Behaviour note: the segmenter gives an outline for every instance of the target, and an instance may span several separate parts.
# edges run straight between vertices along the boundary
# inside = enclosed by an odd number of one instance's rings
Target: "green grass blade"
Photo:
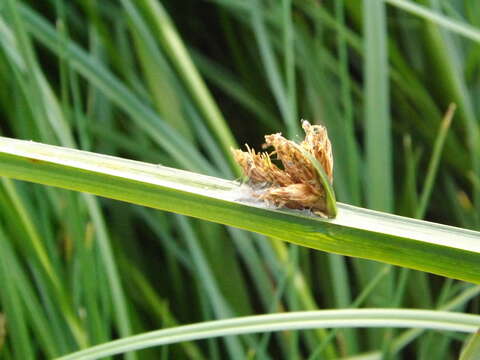
[[[167,61],[157,46],[156,39],[146,24],[145,20],[135,7],[134,3],[127,1],[122,2],[129,19],[130,30],[134,38],[137,51],[139,55],[139,60],[142,66],[145,81],[148,85],[152,100],[157,110],[167,122],[187,139],[192,143],[194,139],[191,130],[181,110],[181,102],[175,89],[178,85],[176,80],[173,75],[174,71],[167,63]]]
[[[103,344],[89,349],[62,357],[57,360],[94,359],[110,355],[123,353],[128,351],[190,340],[203,339],[234,334],[255,333],[259,332],[322,328],[361,327],[396,327],[400,328],[409,327],[471,333],[475,332],[480,325],[480,316],[476,315],[426,310],[406,309],[399,310],[385,309],[358,309],[354,310],[330,310],[303,312],[296,312],[253,316],[213,321],[154,331]]]
[[[462,351],[459,360],[474,360],[480,358],[480,331],[477,331],[469,340]]]
[[[366,197],[366,204],[368,208],[381,211],[394,212],[393,164],[392,141],[390,111],[390,92],[388,52],[388,30],[386,22],[386,8],[383,0],[367,0],[362,3],[363,9],[363,28],[364,42],[363,46],[364,60],[363,66],[364,74],[364,132],[365,150],[363,172],[363,184]],[[370,298],[369,305],[378,307],[391,302],[393,298],[393,272],[384,278],[378,290],[383,295]],[[364,286],[380,269],[378,264],[357,261],[358,265],[358,275]],[[381,338],[389,338],[386,334],[375,331],[369,331],[369,345],[377,348],[382,346]]]
[[[365,41],[364,45],[365,61],[365,117],[366,147],[365,186],[368,207],[377,210],[391,212],[393,207],[392,148],[391,142],[389,89],[386,15],[385,5],[383,1],[375,0],[366,0],[363,4]]]
[[[41,236],[35,226],[31,211],[25,206],[25,203],[16,188],[14,183],[8,179],[3,179],[2,183],[8,195],[15,213],[28,236],[22,240],[27,241],[26,248],[31,247],[32,251],[30,253],[32,263],[37,259],[40,266],[37,270],[41,273],[45,272],[46,278],[45,282],[44,286],[53,290],[51,296],[57,303],[54,305],[59,306],[73,333],[79,345],[84,347],[87,344],[85,335],[77,316],[75,315],[59,277],[52,264],[51,260],[48,255],[47,250],[41,240]],[[43,301],[46,301],[46,295]],[[42,277],[39,273],[37,276]]]
[[[458,310],[472,299],[478,296],[480,292],[480,286],[475,286],[471,285],[457,297],[448,303],[440,307],[438,310],[447,311]],[[415,339],[419,337],[425,330],[419,329],[410,329],[399,335],[392,343],[392,348],[390,354],[394,356]],[[379,355],[378,359],[382,359]]]
[[[456,104],[451,104],[448,109],[446,115],[441,123],[437,138],[434,144],[433,152],[429,164],[419,203],[416,209],[415,218],[421,219],[424,217],[433,186],[438,167],[439,162],[445,141],[456,108]]]
[[[269,130],[275,130],[278,126],[277,117],[272,113],[270,109],[251,93],[248,90],[242,82],[238,79],[229,71],[218,63],[217,64],[200,53],[195,51],[191,51],[196,64],[204,76],[213,84],[220,89],[250,112]]]
[[[170,56],[173,64],[184,81],[186,87],[195,101],[200,111],[204,116],[211,130],[216,136],[217,140],[226,156],[230,155],[230,148],[236,147],[236,142],[224,118],[193,63],[188,52],[173,23],[161,3],[153,0],[141,0],[136,3],[150,16],[165,52]],[[229,157],[231,168],[238,172],[237,164]]]
[[[298,127],[296,79],[295,40],[294,26],[292,19],[292,0],[282,0],[282,18],[283,40],[283,53],[285,58],[284,63],[285,74],[286,94],[288,102],[288,113],[287,126],[289,129],[289,136],[292,137],[298,134]]]
[[[136,291],[138,300],[137,301],[141,303],[143,307],[161,321],[161,323],[167,327],[177,326],[178,322],[173,315],[165,299],[159,297],[156,291],[138,268],[128,264],[128,262],[120,264],[126,268],[125,274],[128,279],[128,284],[131,285],[131,289]],[[186,342],[181,344],[188,357],[201,360],[205,359],[196,343]]]
[[[420,17],[437,24],[458,34],[477,42],[480,42],[480,30],[477,28],[468,24],[451,19],[413,2],[405,0],[385,0],[385,2]]]
[[[140,128],[144,130],[182,166],[204,172],[214,173],[212,166],[189,142],[166,123],[160,120],[156,113],[149,107],[145,105],[141,99],[100,63],[72,42],[64,45],[62,53],[58,51],[58,45],[63,43],[64,39],[45,21],[27,7],[23,6],[19,9],[26,25],[31,32],[33,36],[38,36],[38,40],[59,56],[66,56],[70,66],[87,79],[134,119]]]
[[[198,275],[198,281],[201,282],[211,304],[215,315],[220,318],[227,318],[232,316],[232,312],[218,286],[216,280],[206,259],[204,252],[199,244],[194,231],[188,219],[182,216],[176,216],[176,221],[191,255],[193,264]],[[238,338],[228,337],[226,340],[226,345],[229,352],[229,358],[238,360],[246,358]]]
[[[18,289],[18,283],[9,276],[9,272],[12,267],[12,251],[10,248],[9,242],[2,228],[0,226],[0,249],[3,254],[10,254],[10,257],[4,256],[0,257],[0,283],[2,290],[0,297],[2,308],[5,313],[9,334],[13,341],[14,353],[18,359],[34,359],[33,343],[26,324],[24,311],[25,309],[22,303]]]
[[[250,14],[252,23],[252,27],[259,50],[264,69],[277,105],[283,118],[290,137],[298,135],[299,129],[297,119],[292,119],[291,114],[292,107],[289,104],[289,100],[281,73],[265,24],[261,2],[259,0],[255,0],[251,2]]]
[[[338,70],[341,83],[341,99],[343,114],[347,136],[346,137],[346,145],[349,149],[347,158],[348,164],[347,168],[350,170],[347,177],[348,185],[350,189],[350,198],[348,202],[353,205],[360,205],[360,192],[359,169],[358,152],[354,134],[354,106],[351,91],[353,81],[350,78],[348,72],[349,61],[348,57],[347,36],[345,29],[345,25],[344,0],[335,1],[335,6],[337,38],[337,48],[339,60]]]
[[[0,175],[89,193],[195,217],[244,229],[315,249],[380,261],[473,282],[480,283],[480,234],[476,232],[397,216],[338,203],[338,213],[336,219],[324,220],[305,212],[269,208],[251,199],[247,189],[235,182],[174,169],[97,154],[14,139],[0,138]]]
[[[36,333],[36,341],[42,345],[42,349],[48,358],[52,358],[66,352],[66,348],[62,346],[67,336],[63,333],[55,329],[55,322],[51,317],[47,319],[43,311],[37,311],[41,307],[40,302],[31,284],[27,279],[26,273],[22,268],[17,258],[7,242],[1,244],[2,248],[2,252],[7,260],[8,264],[8,282],[16,284],[20,297],[24,304],[28,320],[24,323],[30,323],[33,332]],[[2,341],[2,330],[0,329],[0,349]],[[2,290],[8,286],[2,284]],[[58,339],[62,334],[64,339]],[[0,236],[6,236],[3,232]],[[15,307],[21,307],[18,303]],[[0,328],[1,324],[2,318],[0,317]],[[2,242],[6,238],[1,238]],[[4,231],[0,228],[0,232]],[[7,309],[4,306],[4,311]]]
[[[111,241],[109,237],[107,228],[98,203],[97,199],[88,194],[84,194],[84,200],[90,213],[92,222],[93,222],[101,259],[105,268],[107,280],[110,287],[111,295],[117,321],[120,333],[125,334],[130,334],[132,331],[129,317],[128,304],[125,293],[122,286],[119,275],[114,255],[110,245]],[[134,354],[129,354],[129,359],[135,359]]]

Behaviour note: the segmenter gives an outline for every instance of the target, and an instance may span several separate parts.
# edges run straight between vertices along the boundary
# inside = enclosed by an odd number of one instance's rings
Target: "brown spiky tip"
[[[265,136],[264,148],[274,147],[272,153],[262,152],[257,153],[246,144],[247,151],[242,151],[238,149],[233,150],[234,159],[240,165],[252,188],[254,196],[276,206],[297,209],[308,209],[321,212],[326,211],[326,197],[325,190],[312,163],[303,154],[299,146],[312,155],[324,169],[331,184],[333,180],[333,159],[331,147],[326,128],[320,125],[311,125],[308,121],[302,120],[302,127],[306,133],[305,138],[299,145],[285,138],[279,133]],[[281,168],[272,162],[272,156],[281,163]]]

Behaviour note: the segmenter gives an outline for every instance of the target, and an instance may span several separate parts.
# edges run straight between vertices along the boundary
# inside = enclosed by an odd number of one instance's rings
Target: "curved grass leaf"
[[[149,332],[103,344],[59,358],[57,360],[95,359],[134,350],[192,340],[196,340],[229,335],[275,331],[322,328],[361,327],[392,327],[405,328],[412,327],[424,329],[446,330],[473,333],[480,325],[480,316],[476,315],[426,310],[406,309],[348,309],[344,310],[330,310],[295,312],[252,316],[205,322]]]
[[[337,204],[338,211],[336,219],[322,219],[306,211],[296,211],[269,207],[251,197],[249,188],[234,181],[230,181],[166,167],[82,151],[2,137],[0,141],[0,176],[4,176],[84,192],[195,217],[255,232],[300,245],[324,251],[374,260],[433,273],[480,284],[480,234],[473,231],[397,216],[342,204]]]
[[[480,42],[480,30],[477,28],[463,22],[460,22],[433,11],[421,5],[405,0],[386,0],[386,2],[393,6],[437,24],[442,26],[444,28],[477,42]]]

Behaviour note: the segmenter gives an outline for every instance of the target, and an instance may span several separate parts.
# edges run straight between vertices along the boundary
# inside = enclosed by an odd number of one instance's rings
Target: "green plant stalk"
[[[17,8],[19,4],[11,1],[11,16],[16,19],[15,28],[18,34],[20,52],[26,60],[26,75],[31,76],[35,81],[36,93],[44,93],[45,97],[41,96],[34,108],[33,114],[37,108],[41,111],[38,117],[39,129],[44,127],[40,125],[45,118],[43,114],[47,115],[51,128],[55,132],[60,143],[66,146],[75,146],[71,135],[56,99],[38,67],[27,32],[23,29],[24,21]],[[124,296],[109,243],[108,235],[97,202],[93,197],[86,195],[84,198],[95,225],[99,245],[112,293],[112,301],[114,306],[120,332],[124,336],[130,335],[131,328]],[[57,280],[54,285],[63,312],[79,345],[87,347],[87,340],[84,332],[75,315],[69,307],[65,291]],[[62,41],[57,44],[58,50],[62,52],[66,51],[66,41],[65,34],[61,34]],[[136,358],[134,354],[130,354],[126,357],[132,360]],[[50,128],[46,126],[43,132],[48,134]]]
[[[446,114],[441,122],[439,131],[436,139],[434,145],[432,156],[429,163],[426,177],[420,199],[418,207],[417,206],[415,217],[419,219],[423,218],[427,209],[428,203],[434,183],[437,172],[438,166],[447,134],[456,109],[456,105],[452,103],[449,107]]]
[[[7,179],[3,179],[2,183],[9,196],[23,226],[30,239],[31,245],[50,282],[66,320],[79,345],[83,347],[86,347],[88,343],[83,329],[77,317],[70,306],[64,289],[61,284],[60,280],[55,272],[39,235],[33,223],[28,215],[29,215],[20,198],[11,180]]]
[[[469,340],[466,344],[464,348],[461,353],[459,360],[474,360],[479,358],[480,356],[480,331],[477,331]]]
[[[139,349],[191,340],[203,339],[221,336],[263,332],[268,331],[279,331],[305,329],[340,327],[411,327],[472,333],[480,326],[480,316],[476,315],[427,310],[405,309],[348,309],[346,310],[329,310],[296,312],[251,316],[222,320],[218,320],[154,331],[110,342],[58,358],[58,360],[93,359]]]
[[[292,6],[293,8],[292,0],[282,0],[283,46],[283,52],[285,55],[284,64],[285,80],[286,94],[288,101],[288,105],[289,117],[286,124],[289,131],[289,137],[293,137],[298,134],[299,130],[298,121],[296,81],[296,75],[295,42],[295,36],[292,15]]]
[[[255,37],[259,50],[262,63],[273,95],[277,105],[286,125],[289,135],[292,136],[298,134],[298,122],[290,116],[292,108],[288,105],[290,104],[286,90],[285,84],[281,76],[281,72],[275,57],[271,42],[267,32],[262,14],[262,8],[261,3],[257,0],[251,1],[250,13],[253,33]]]
[[[163,299],[159,297],[159,296],[151,285],[147,280],[144,275],[137,267],[133,266],[127,262],[126,262],[121,265],[128,267],[128,271],[126,272],[128,279],[136,288],[140,290],[138,298],[143,303],[145,303],[145,307],[165,326],[170,327],[178,326],[178,322],[174,317],[168,307],[168,303]],[[192,358],[201,360],[205,359],[197,345],[197,344],[189,342],[185,342],[181,344],[188,358]]]
[[[386,16],[385,4],[381,1],[368,0],[363,3],[365,40],[364,45],[365,60],[364,64],[365,80],[365,133],[366,153],[365,182],[366,200],[369,207],[378,210],[391,212],[393,208],[392,154],[391,137],[391,126],[389,110],[389,91],[387,37]]]
[[[12,257],[2,256],[0,259],[0,283],[4,284],[2,291],[2,297],[0,297],[2,304],[2,310],[9,314],[8,321],[8,334],[12,340],[13,350],[16,357],[24,359],[34,359],[34,352],[28,339],[30,335],[25,321],[24,306],[17,306],[23,301],[19,295],[18,283],[10,278],[9,273],[12,267]],[[0,249],[4,255],[9,253],[9,242],[2,228],[0,226]]]
[[[213,310],[216,317],[223,318],[233,317],[233,313],[231,308],[220,290],[215,277],[210,268],[203,250],[195,238],[195,233],[188,221],[185,217],[176,217],[177,225],[181,233],[187,247],[191,255],[192,262],[198,274],[198,278],[207,295],[210,299]],[[245,358],[245,354],[238,338],[230,337],[226,339],[226,346],[230,359],[234,360],[236,359],[240,360]]]
[[[345,21],[346,21],[344,0],[335,1],[335,14],[336,16],[335,29],[337,33],[338,70],[341,85],[340,89],[341,93],[341,100],[346,131],[350,134],[354,134],[354,117],[352,93],[352,84],[349,75],[349,65],[347,35],[345,29]],[[357,157],[350,155],[346,160],[348,164],[346,168],[350,169],[347,181],[351,196],[349,200],[353,205],[360,205],[360,192],[359,169]],[[349,149],[347,153],[354,154],[358,153],[354,136],[346,136],[346,147]]]
[[[477,42],[480,42],[480,30],[475,27],[459,21],[455,20],[433,11],[421,5],[405,0],[385,0],[385,2],[393,6],[437,24],[444,28]]]
[[[462,50],[456,44],[456,40],[439,26],[434,23],[428,22],[425,25],[425,30],[426,42],[431,54],[432,71],[441,74],[438,79],[434,84],[439,87],[445,89],[442,93],[437,95],[445,102],[453,100],[458,104],[459,110],[458,114],[466,133],[465,147],[468,151],[470,157],[471,167],[476,174],[480,176],[480,158],[476,155],[480,152],[479,143],[480,135],[474,107],[473,100],[468,90],[468,85],[464,78],[464,71],[461,64],[462,54]],[[480,213],[480,192],[473,188],[473,204],[476,210],[475,217],[475,221],[478,226],[478,213]],[[438,9],[438,2],[429,2],[432,7]]]
[[[457,296],[446,304],[441,306],[436,310],[449,311],[455,310],[457,311],[464,305],[473,298],[477,297],[480,292],[480,287],[472,285]],[[392,348],[390,353],[393,356],[397,355],[398,353],[415,339],[419,337],[424,331],[420,329],[410,329],[401,334],[398,335],[395,340],[392,344]],[[379,355],[378,360],[383,359]],[[377,360],[376,358],[371,360]]]
[[[23,23],[17,11],[17,2],[10,1],[5,5],[9,15],[13,21],[13,27],[18,43],[11,44],[15,49],[19,47],[19,67],[23,69],[29,69],[26,76],[31,79],[30,86],[34,89],[36,93],[42,93],[46,96],[40,100],[32,96],[35,110],[40,114],[39,119],[43,116],[47,116],[53,131],[59,139],[63,139],[62,144],[68,146],[73,146],[72,138],[70,137],[63,121],[57,115],[58,106],[53,104],[52,94],[44,78],[38,68],[38,64],[35,58],[29,38],[24,28]],[[83,331],[80,324],[67,303],[64,290],[61,286],[60,282],[51,265],[34,227],[28,218],[20,200],[10,183],[4,182],[3,184],[6,188],[20,215],[23,223],[27,232],[30,236],[32,241],[32,245],[49,279],[50,279],[68,323],[78,343],[82,346],[86,346],[87,342]],[[6,26],[4,30],[9,30]],[[44,129],[40,125],[39,129]]]
[[[305,211],[297,211],[272,208],[252,198],[248,187],[234,182],[161,166],[87,152],[26,141],[0,137],[0,176],[4,176],[93,194],[203,219],[255,232],[300,245],[324,251],[385,262],[480,284],[480,233],[468,230],[391,215],[338,203],[338,213],[336,219],[322,219]]]
[[[236,142],[220,110],[213,99],[207,87],[193,63],[188,52],[173,23],[161,3],[151,0],[142,0],[138,2],[138,6],[151,15],[152,23],[158,35],[159,40],[165,51],[170,57],[179,74],[183,79],[186,87],[195,101],[198,107],[204,116],[210,128],[215,135],[225,155],[229,156],[231,147],[236,147]],[[239,169],[233,159],[229,158],[231,167],[234,173],[239,173]]]
[[[62,47],[63,51],[59,53],[58,48],[63,40],[49,24],[23,4],[18,4],[23,20],[33,36],[39,35],[39,41],[59,56],[67,59],[70,66],[89,81],[108,98],[129,114],[134,121],[138,121],[137,125],[147,133],[151,135],[155,142],[163,148],[174,159],[183,167],[213,173],[214,171],[209,162],[182,136],[173,130],[171,126],[161,120],[155,112],[143,103],[139,97],[134,95],[123,83],[105,68],[98,61],[72,42],[67,43]]]

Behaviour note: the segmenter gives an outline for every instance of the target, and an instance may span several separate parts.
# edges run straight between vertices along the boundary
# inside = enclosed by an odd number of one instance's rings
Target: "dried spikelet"
[[[309,209],[322,212],[326,210],[326,197],[325,190],[312,163],[302,154],[301,147],[314,157],[324,169],[331,184],[333,180],[333,160],[330,142],[327,133],[326,128],[320,125],[312,125],[307,121],[303,121],[302,126],[306,134],[304,141],[299,145],[285,138],[279,133],[265,136],[264,148],[273,147],[274,151],[269,154],[265,152],[257,153],[247,145],[247,151],[233,150],[235,160],[242,168],[244,173],[249,179],[250,184],[254,190],[253,195],[261,199],[280,207],[286,207],[296,209]],[[283,170],[275,165],[271,160],[272,155],[282,162]]]
[[[312,125],[307,121],[302,121],[302,127],[306,134],[304,141],[301,144],[302,147],[313,155],[321,165],[325,171],[331,184],[333,183],[333,157],[330,140],[329,140],[326,128],[320,125]]]
[[[286,186],[294,183],[287,174],[271,162],[270,156],[266,153],[257,153],[246,144],[247,152],[244,152],[238,149],[233,150],[234,158],[238,164],[242,167],[244,174],[248,177],[252,184],[262,184],[274,186]]]

